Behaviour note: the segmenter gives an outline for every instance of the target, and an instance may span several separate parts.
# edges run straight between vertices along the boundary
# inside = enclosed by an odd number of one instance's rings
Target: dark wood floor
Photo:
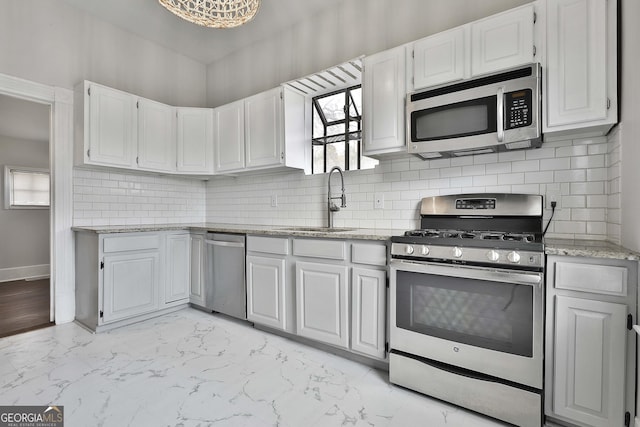
[[[0,283],[0,337],[17,334],[31,330],[53,325],[49,320],[50,310],[50,283],[48,278],[43,280],[25,281],[16,281]]]

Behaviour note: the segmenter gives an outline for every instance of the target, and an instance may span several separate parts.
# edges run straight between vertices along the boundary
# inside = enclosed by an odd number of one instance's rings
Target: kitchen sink
[[[294,231],[305,232],[339,232],[352,231],[357,229],[355,228],[332,227],[288,227],[280,230]]]

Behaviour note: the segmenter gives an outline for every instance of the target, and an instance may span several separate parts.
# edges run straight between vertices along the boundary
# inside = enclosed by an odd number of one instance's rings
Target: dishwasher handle
[[[205,243],[211,245],[215,246],[230,247],[244,248],[244,243],[242,242],[231,242],[225,241],[209,240],[205,240]]]

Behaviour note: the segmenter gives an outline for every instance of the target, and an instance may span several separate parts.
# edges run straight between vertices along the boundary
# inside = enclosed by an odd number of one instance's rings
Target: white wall
[[[4,209],[4,202],[2,197],[0,209],[0,258],[0,269],[49,264],[49,238],[50,234],[49,209],[28,209],[10,210]],[[0,135],[0,191],[4,194],[4,165],[21,166],[49,169],[49,146],[48,142],[19,139]]]
[[[82,80],[89,80],[155,100],[178,106],[206,106],[206,67],[202,64],[95,18],[68,5],[64,1],[42,0],[0,0],[0,73],[6,74],[49,85],[71,89]]]
[[[640,108],[640,82],[638,78],[638,69],[640,69],[640,57],[638,53],[638,43],[640,39],[640,28],[636,19],[640,16],[640,3],[636,0],[623,0],[621,5],[622,45],[621,55],[622,59],[621,104],[622,186],[622,203],[621,218],[622,228],[621,232],[623,245],[633,250],[640,251]]]
[[[287,81],[317,72],[361,55],[376,53],[483,17],[527,3],[532,0],[350,0],[342,2],[339,8],[330,9],[308,19],[289,30],[234,53],[207,67],[207,105],[218,106],[269,89]]]

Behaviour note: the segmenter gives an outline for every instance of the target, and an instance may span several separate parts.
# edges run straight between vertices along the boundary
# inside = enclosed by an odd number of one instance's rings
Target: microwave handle
[[[497,136],[498,142],[503,142],[504,138],[504,90],[503,86],[498,88],[497,97]]]

